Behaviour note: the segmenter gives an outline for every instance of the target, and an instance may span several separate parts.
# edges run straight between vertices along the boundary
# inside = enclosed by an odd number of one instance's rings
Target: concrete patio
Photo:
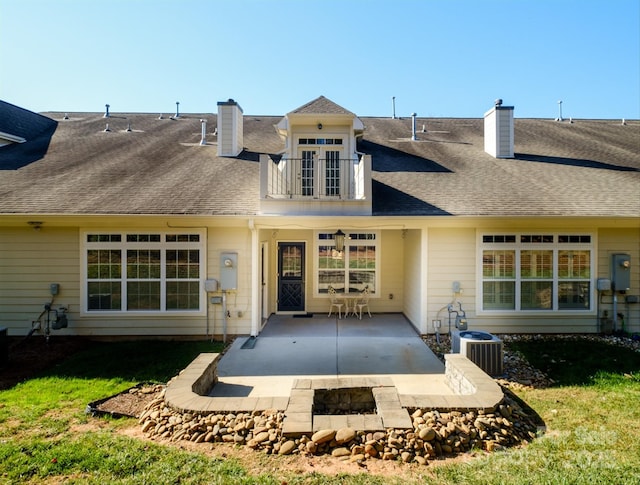
[[[175,379],[168,384],[165,399],[170,406],[180,411],[202,413],[283,411],[285,416],[282,432],[288,435],[298,435],[323,429],[348,427],[365,430],[380,430],[392,428],[412,428],[408,409],[421,408],[445,410],[494,409],[504,397],[500,387],[474,363],[460,354],[447,354],[444,366],[430,350],[403,315],[385,314],[361,320],[315,317],[272,316],[260,336],[254,339],[248,337],[238,338],[221,358],[218,354],[201,354]],[[369,390],[376,409],[375,414],[320,414],[315,411],[315,394],[337,389],[348,393]]]
[[[220,360],[217,367],[218,381],[209,396],[214,397],[243,397],[288,396],[296,379],[315,379],[386,376],[401,394],[454,394],[445,381],[444,366],[422,340],[411,324],[400,314],[377,314],[370,318],[366,316],[361,320],[354,317],[340,319],[323,314],[299,318],[291,316],[272,315],[261,334],[255,340],[253,348],[242,348],[248,338],[238,338]]]

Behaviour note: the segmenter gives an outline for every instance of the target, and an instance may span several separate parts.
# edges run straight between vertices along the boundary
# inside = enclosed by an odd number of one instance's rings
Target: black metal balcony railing
[[[267,197],[276,198],[307,199],[360,199],[364,197],[364,160],[352,159],[336,159],[328,160],[283,158],[277,164],[269,159],[267,174]]]

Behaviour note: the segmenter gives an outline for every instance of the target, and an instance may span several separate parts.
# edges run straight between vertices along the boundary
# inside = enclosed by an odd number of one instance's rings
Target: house
[[[316,314],[329,311],[329,286],[349,296],[368,288],[373,319],[390,312],[404,314],[420,333],[447,332],[457,323],[495,333],[530,333],[640,331],[640,121],[515,119],[514,108],[497,103],[478,119],[361,117],[322,96],[282,116],[250,116],[232,99],[217,103],[217,113],[160,115],[106,111],[98,113],[34,113],[0,101],[0,326],[15,336],[56,328],[56,335],[126,336],[145,335],[258,335],[271,313]]]

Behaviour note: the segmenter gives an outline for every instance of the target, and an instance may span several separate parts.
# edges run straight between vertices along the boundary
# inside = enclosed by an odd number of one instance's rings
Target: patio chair
[[[342,311],[342,307],[346,304],[339,298],[337,293],[333,287],[329,286],[328,291],[330,299],[330,308],[328,316],[330,317],[335,307],[337,309],[339,318],[341,319]]]
[[[357,314],[359,319],[362,319],[362,313],[365,308],[370,318],[372,317],[370,312],[369,305],[370,292],[369,292],[368,285],[360,294],[360,296],[355,300],[353,310],[354,314]]]

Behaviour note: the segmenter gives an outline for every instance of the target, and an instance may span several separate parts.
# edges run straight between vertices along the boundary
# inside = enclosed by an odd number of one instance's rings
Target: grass
[[[518,343],[518,349],[540,368],[549,372],[558,384],[549,389],[529,389],[518,392],[518,396],[534,408],[546,423],[546,432],[526,446],[490,454],[479,452],[471,460],[443,462],[420,468],[403,466],[400,473],[392,476],[372,476],[354,466],[352,474],[325,475],[300,471],[290,457],[268,457],[259,453],[251,453],[251,463],[235,458],[223,458],[128,437],[121,431],[137,426],[136,421],[88,418],[83,412],[87,403],[115,393],[143,381],[166,382],[199,353],[222,350],[208,342],[126,342],[102,344],[72,356],[47,372],[0,393],[0,483],[150,484],[154,483],[209,484],[321,484],[330,483],[352,485],[377,483],[564,484],[601,483],[638,484],[640,477],[640,354],[620,348],[581,340],[570,341],[558,340]]]

